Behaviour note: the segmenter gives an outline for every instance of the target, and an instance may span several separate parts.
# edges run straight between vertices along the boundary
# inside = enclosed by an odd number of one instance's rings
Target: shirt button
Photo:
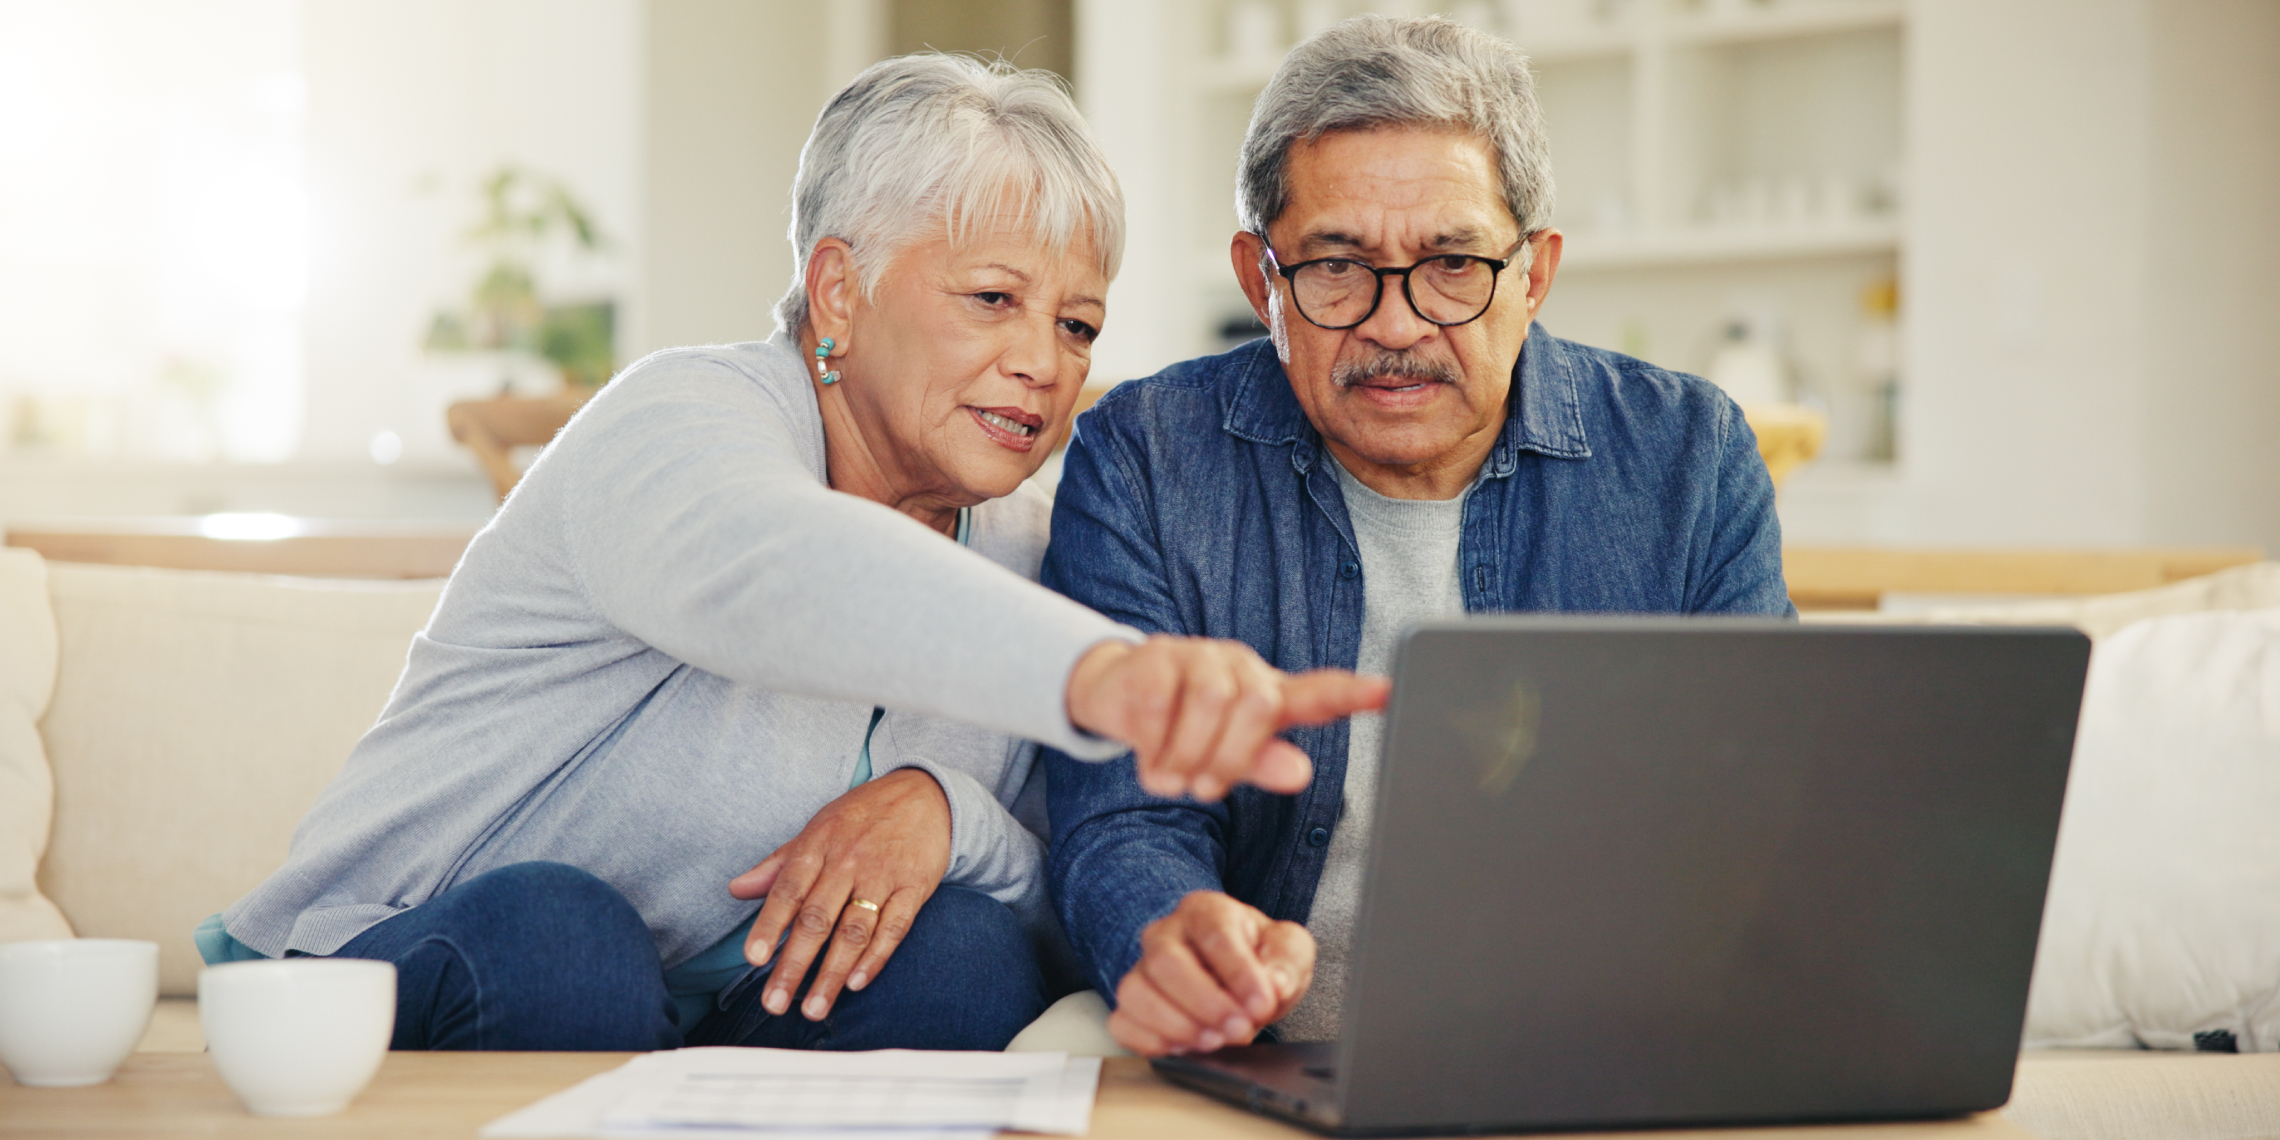
[[[1340,565],[1340,577],[1350,580],[1356,578],[1361,568],[1357,562],[1349,560]]]
[[[1317,826],[1308,833],[1308,840],[1311,845],[1318,847],[1326,846],[1330,840],[1330,833],[1328,829]]]

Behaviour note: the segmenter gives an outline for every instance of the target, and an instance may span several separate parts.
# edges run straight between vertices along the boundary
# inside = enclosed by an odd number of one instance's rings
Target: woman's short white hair
[[[1505,200],[1523,235],[1532,235],[1550,226],[1555,194],[1548,145],[1527,58],[1509,42],[1440,17],[1403,18],[1363,15],[1339,23],[1297,46],[1279,67],[1255,103],[1239,160],[1236,208],[1241,227],[1262,237],[1289,204],[1288,159],[1293,146],[1335,131],[1427,126],[1476,132],[1490,142],[1498,160]]]
[[[800,330],[809,318],[805,279],[809,258],[819,240],[836,236],[850,245],[859,288],[873,297],[879,276],[896,254],[932,230],[962,243],[974,228],[1009,212],[1026,219],[1041,244],[1058,256],[1082,234],[1090,238],[1104,276],[1115,277],[1125,232],[1119,184],[1058,76],[967,56],[921,53],[883,60],[862,72],[823,109],[800,156],[789,235],[795,255],[794,286],[776,305],[776,317],[786,330]]]

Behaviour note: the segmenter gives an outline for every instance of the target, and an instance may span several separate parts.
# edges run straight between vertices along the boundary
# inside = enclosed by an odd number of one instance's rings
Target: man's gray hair
[[[1289,202],[1288,163],[1292,146],[1337,131],[1405,127],[1440,128],[1476,132],[1490,142],[1498,162],[1505,200],[1524,236],[1550,227],[1555,191],[1543,119],[1526,57],[1508,41],[1439,17],[1403,18],[1363,15],[1339,23],[1293,48],[1257,99],[1240,155],[1236,207],[1242,229],[1263,236]]]
[[[975,228],[1008,213],[1025,218],[1044,247],[1059,256],[1081,235],[1090,237],[1103,275],[1115,277],[1124,237],[1123,203],[1117,181],[1062,82],[1054,74],[966,56],[922,53],[883,60],[862,72],[822,110],[800,157],[789,234],[796,262],[792,289],[776,304],[775,315],[785,330],[800,330],[809,318],[804,276],[817,241],[832,236],[848,242],[862,295],[873,297],[880,274],[897,254],[932,231],[963,243]]]

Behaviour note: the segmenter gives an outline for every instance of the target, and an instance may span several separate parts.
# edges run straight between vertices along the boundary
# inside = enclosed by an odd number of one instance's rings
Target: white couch
[[[163,1004],[145,1048],[201,1048],[187,998],[201,966],[188,932],[266,876],[283,858],[292,828],[381,707],[401,667],[409,637],[424,624],[441,592],[441,582],[362,582],[45,563],[27,551],[0,549],[0,941],[71,935],[140,938],[160,943]],[[2280,1054],[2245,1056],[2112,1050],[2025,1057],[2011,1114],[2046,1140],[2106,1140],[2110,1137],[2239,1140],[2280,1136]],[[1055,1012],[1063,1039],[1098,1032],[1098,999],[1084,995]],[[2240,603],[2203,585],[2198,596],[2105,604],[2101,617],[2131,604],[2165,611]],[[2280,590],[2280,569],[2265,567],[2266,580]]]

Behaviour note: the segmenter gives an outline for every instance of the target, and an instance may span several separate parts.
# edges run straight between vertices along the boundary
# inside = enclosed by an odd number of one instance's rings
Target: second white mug
[[[209,1049],[221,1077],[256,1116],[327,1116],[344,1108],[371,1079],[385,1057],[395,1026],[396,968],[388,962],[351,959],[294,958],[230,963],[206,969],[199,977],[200,1018]]]

